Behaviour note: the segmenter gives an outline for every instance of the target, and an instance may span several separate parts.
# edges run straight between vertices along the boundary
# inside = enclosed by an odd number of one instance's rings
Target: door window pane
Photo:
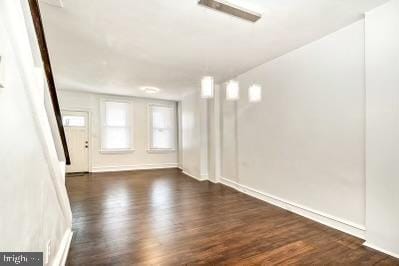
[[[63,121],[63,125],[67,127],[85,127],[85,117],[83,116],[76,116],[70,115],[66,115],[62,117]]]

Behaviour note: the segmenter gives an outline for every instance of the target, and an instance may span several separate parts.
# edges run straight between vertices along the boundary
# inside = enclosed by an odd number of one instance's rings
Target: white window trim
[[[120,99],[118,98],[109,97],[105,98],[101,98],[100,101],[100,123],[99,127],[100,153],[103,154],[114,154],[127,153],[134,152],[135,150],[134,145],[135,147],[134,136],[134,106],[132,101]],[[104,120],[105,118],[105,102],[127,103],[129,105],[128,118],[129,122],[130,120],[130,129],[131,147],[126,149],[107,149],[103,148],[103,142],[102,138],[103,134],[103,130],[105,122]]]
[[[176,112],[176,108],[175,104],[169,104],[153,103],[149,103],[147,107],[147,121],[148,129],[147,136],[148,134],[147,152],[150,153],[171,153],[176,152],[177,140],[177,120],[175,115],[174,118],[173,125],[174,123],[173,131],[174,139],[173,144],[173,148],[159,149],[161,148],[152,148],[152,136],[153,138],[152,129],[152,114],[151,110],[153,106],[164,107],[172,108],[174,115]]]

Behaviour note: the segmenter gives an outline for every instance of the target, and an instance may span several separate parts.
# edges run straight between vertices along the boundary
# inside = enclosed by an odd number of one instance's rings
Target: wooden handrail
[[[40,8],[37,0],[28,0],[32,17],[33,22],[35,29],[43,63],[48,86],[53,107],[61,140],[63,147],[64,152],[67,166],[71,164],[66,138],[65,133],[62,122],[62,118],[59,104],[57,96],[55,84],[47,45],[40,11]]]

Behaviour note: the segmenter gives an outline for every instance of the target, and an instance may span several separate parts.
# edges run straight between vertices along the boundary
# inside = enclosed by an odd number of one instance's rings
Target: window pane
[[[103,149],[109,150],[116,149],[129,149],[130,147],[130,131],[128,128],[122,127],[105,127],[103,130],[102,143],[103,141],[102,145]]]
[[[153,127],[156,128],[167,128],[167,123],[165,115],[165,113],[160,110],[156,108],[153,109],[152,117]]]
[[[128,103],[112,102],[105,102],[105,121],[104,121],[106,126],[127,126],[128,124],[128,117],[129,105]]]
[[[85,125],[85,117],[83,116],[76,116],[66,115],[62,117],[63,121],[63,125],[65,126],[74,127],[84,127]]]
[[[153,148],[160,149],[171,149],[173,148],[173,144],[172,139],[173,137],[171,133],[171,130],[163,129],[154,129],[153,132]]]
[[[173,108],[169,107],[157,106],[153,106],[152,109],[152,119],[153,127],[156,128],[165,128],[163,129],[172,128],[173,126]]]
[[[104,101],[103,104],[102,121],[101,148],[104,150],[124,150],[132,148],[132,124],[130,120],[132,116],[131,117],[130,111],[131,113],[130,103],[126,102],[122,102]]]
[[[175,124],[174,126],[175,117],[174,108],[167,106],[151,106],[151,123],[152,129],[151,144],[151,148],[156,149],[174,149],[174,135],[175,129],[174,131]]]

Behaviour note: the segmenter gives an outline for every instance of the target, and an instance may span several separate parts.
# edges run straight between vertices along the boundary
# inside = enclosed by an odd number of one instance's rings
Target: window
[[[65,115],[62,118],[63,122],[63,126],[68,127],[85,127],[85,117],[83,116]]]
[[[175,110],[174,106],[154,105],[149,105],[150,139],[150,150],[174,150],[175,148],[176,133],[175,126],[176,128],[175,121],[176,117]]]
[[[127,151],[132,150],[133,143],[132,142],[132,122],[131,116],[132,110],[130,102],[114,101],[102,101],[101,114],[102,125],[101,136],[101,150],[106,152],[107,151]]]

